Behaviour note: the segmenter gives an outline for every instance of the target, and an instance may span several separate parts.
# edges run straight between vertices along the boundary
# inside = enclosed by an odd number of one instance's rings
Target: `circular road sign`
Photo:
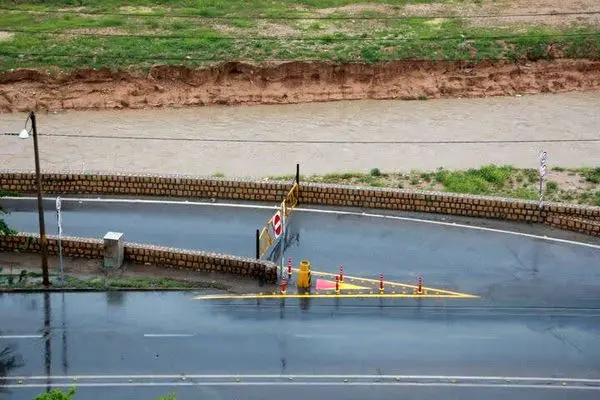
[[[282,221],[281,214],[278,210],[278,212],[276,212],[272,219],[273,232],[277,238],[281,235],[282,231]]]

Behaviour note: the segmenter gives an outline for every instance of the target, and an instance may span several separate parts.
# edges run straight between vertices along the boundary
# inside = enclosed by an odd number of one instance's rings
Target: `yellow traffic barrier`
[[[300,289],[311,289],[311,265],[309,260],[303,260],[300,262],[298,274],[296,280],[297,287]]]

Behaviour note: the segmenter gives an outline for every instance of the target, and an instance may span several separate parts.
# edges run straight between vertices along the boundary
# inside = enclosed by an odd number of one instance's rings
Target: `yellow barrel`
[[[311,286],[311,266],[310,261],[306,260],[302,260],[299,265],[299,270],[298,274],[296,278],[297,287],[300,289],[309,289]]]

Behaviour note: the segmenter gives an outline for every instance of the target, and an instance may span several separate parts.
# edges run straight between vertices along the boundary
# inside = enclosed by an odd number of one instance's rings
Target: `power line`
[[[274,144],[335,144],[384,145],[388,144],[405,145],[418,145],[429,144],[433,145],[454,144],[512,144],[521,143],[526,144],[573,143],[600,143],[600,138],[558,139],[530,139],[484,140],[419,140],[415,141],[405,140],[379,141],[357,140],[289,140],[267,139],[232,139],[210,138],[174,137],[166,137],[130,136],[93,135],[73,134],[42,134],[40,136],[51,138],[99,139],[122,140],[163,141],[199,142],[210,143]],[[18,133],[4,133],[4,135],[13,136],[18,136]]]
[[[179,18],[216,20],[239,19],[264,20],[393,20],[416,19],[473,19],[496,18],[524,18],[591,15],[596,15],[600,14],[600,10],[536,13],[506,14],[468,14],[464,15],[454,14],[446,15],[442,14],[438,14],[426,16],[418,15],[378,16],[374,16],[358,15],[354,16],[348,15],[323,15],[315,16],[293,15],[283,15],[279,16],[271,15],[219,15],[168,13],[163,14],[141,13],[130,12],[126,13],[103,11],[91,11],[79,10],[75,11],[59,10],[40,10],[22,9],[6,7],[0,7],[0,10],[33,14],[67,14],[113,16],[138,17],[147,18]]]
[[[3,32],[22,33],[37,35],[60,35],[110,38],[108,37],[127,38],[158,39],[196,39],[217,41],[220,40],[230,40],[295,41],[323,41],[327,42],[350,41],[399,41],[403,42],[424,41],[477,40],[497,40],[521,38],[555,38],[600,36],[600,32],[586,32],[543,34],[527,34],[523,35],[517,34],[474,36],[461,35],[453,36],[392,38],[386,37],[341,36],[332,35],[319,37],[267,36],[218,36],[180,35],[158,35],[136,34],[107,34],[88,32],[49,31],[44,31],[21,29],[4,29]]]

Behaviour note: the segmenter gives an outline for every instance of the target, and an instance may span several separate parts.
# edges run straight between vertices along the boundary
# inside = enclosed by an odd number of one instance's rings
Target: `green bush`
[[[595,183],[596,184],[600,184],[600,167],[592,169],[593,168],[587,168],[582,170],[582,174],[587,182]]]
[[[35,397],[35,400],[72,400],[75,393],[75,388],[71,387],[68,391],[64,392],[58,389],[53,390],[49,392],[42,393]]]
[[[546,184],[546,191],[549,192],[555,192],[558,188],[558,183],[555,181],[548,181]]]
[[[441,171],[436,173],[436,180],[444,185],[444,189],[449,192],[471,194],[485,194],[489,193],[489,185],[487,181],[480,176],[469,171],[465,172],[455,172]]]
[[[382,175],[381,170],[380,172],[379,168],[374,168],[369,171],[369,175],[373,176],[377,176],[377,177]]]
[[[469,170],[469,173],[477,175],[482,177],[486,181],[493,184],[500,186],[504,185],[506,181],[511,175],[513,171],[512,167],[507,165],[505,166],[496,166],[492,164],[481,167],[479,170],[475,169]]]

